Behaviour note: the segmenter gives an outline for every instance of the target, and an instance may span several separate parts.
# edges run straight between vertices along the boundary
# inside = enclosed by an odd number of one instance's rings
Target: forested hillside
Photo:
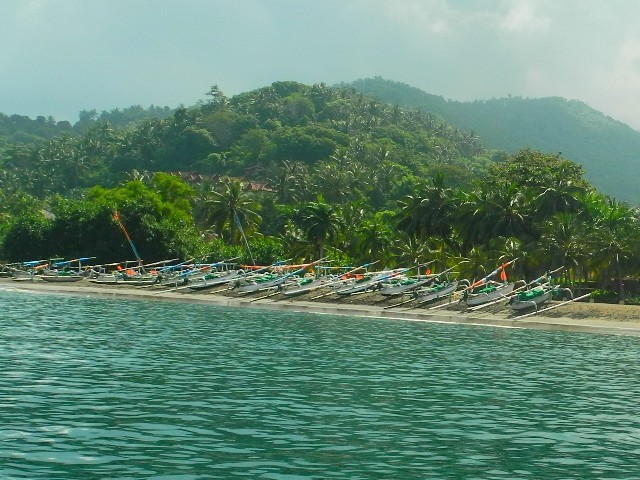
[[[50,117],[38,116],[35,120],[26,116],[16,115],[6,115],[0,112],[0,151],[9,144],[22,143],[20,144],[41,143],[58,135],[72,132],[72,125],[67,121],[63,121],[57,122],[54,118]]]
[[[488,152],[474,133],[445,123],[436,114],[386,103],[350,88],[331,88],[323,84],[309,86],[293,82],[279,82],[228,98],[214,85],[201,105],[178,109],[166,118],[151,118],[119,128],[98,119],[84,131],[66,133],[41,143],[8,145],[0,160],[0,256],[10,260],[92,255],[105,262],[125,258],[130,248],[112,217],[116,210],[147,261],[178,257],[219,259],[239,256],[243,262],[269,263],[280,258],[307,260],[328,256],[335,262],[350,265],[377,260],[381,266],[413,265],[430,260],[435,271],[457,264],[466,278],[479,278],[498,263],[518,256],[516,274],[524,278],[564,264],[567,282],[598,279],[604,287],[614,278],[638,274],[640,245],[637,211],[597,193],[583,177],[583,168],[560,155],[524,149],[512,155]]]
[[[109,111],[84,110],[79,113],[79,120],[73,125],[68,121],[57,121],[52,117],[37,116],[34,120],[27,116],[17,115],[7,115],[0,112],[0,151],[8,145],[13,144],[33,144],[42,143],[55,137],[66,134],[79,134],[100,123],[107,122],[115,128],[123,128],[153,118],[165,118],[173,114],[173,108],[152,106],[146,109],[138,105],[121,109],[117,108]]]
[[[402,83],[377,78],[360,80],[347,84],[367,95],[373,96],[394,105],[417,108],[436,114],[452,125],[475,132],[483,143],[489,148],[514,153],[523,148],[531,148],[550,153],[557,153],[584,166],[587,178],[600,190],[621,200],[626,200],[640,205],[640,132],[593,109],[579,101],[554,97],[534,99],[515,97],[468,102],[449,101]]]
[[[297,169],[310,185],[304,195],[311,198],[321,194],[328,198],[339,196],[357,199],[378,207],[410,191],[417,182],[437,171],[444,173],[450,184],[466,184],[485,169],[489,161],[481,143],[468,132],[449,126],[432,115],[390,107],[349,89],[332,89],[323,85],[307,86],[291,82],[278,82],[271,86],[228,99],[215,87],[203,105],[191,108],[180,108],[167,118],[151,118],[122,129],[88,111],[82,116],[80,124],[92,123],[81,135],[61,135],[43,144],[14,145],[5,151],[1,167],[28,193],[40,198],[94,185],[114,185],[134,172],[188,172],[207,175],[229,175],[264,181],[270,176],[273,183],[283,167]]]

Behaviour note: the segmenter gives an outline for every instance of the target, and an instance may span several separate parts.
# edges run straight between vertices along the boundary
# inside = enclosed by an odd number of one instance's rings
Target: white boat
[[[299,282],[290,284],[284,287],[282,294],[287,297],[291,297],[304,294],[319,288],[329,286],[336,281],[336,278],[332,276],[323,276],[319,277],[307,277],[300,280]]]
[[[86,277],[80,274],[75,273],[63,272],[59,272],[54,274],[44,274],[39,277],[44,281],[54,283],[68,283],[77,282],[85,279]]]
[[[553,289],[546,289],[542,287],[537,287],[517,294],[510,298],[508,302],[509,307],[514,310],[517,311],[533,308],[537,310],[538,306],[543,304],[550,300],[553,293]]]
[[[566,296],[573,300],[573,294],[571,290],[567,288],[560,288],[557,286],[551,286],[548,284],[544,284],[519,293],[511,297],[507,303],[508,306],[515,311],[520,311],[532,308],[537,311],[539,306],[547,302],[552,299],[554,292],[564,291]]]
[[[92,283],[109,285],[120,284],[118,285],[124,284],[132,286],[147,286],[156,284],[158,281],[158,277],[153,275],[148,275],[123,271],[112,273],[93,273],[91,277],[87,280]]]
[[[379,293],[385,296],[392,296],[401,295],[408,292],[414,291],[432,280],[433,276],[419,278],[413,277],[404,277],[397,279],[390,279],[381,283]]]
[[[34,281],[37,277],[35,276],[33,271],[15,270],[12,273],[11,279],[15,281]]]
[[[255,292],[261,290],[274,288],[278,287],[291,278],[289,275],[266,273],[267,274],[262,274],[253,278],[249,277],[245,277],[236,288],[237,292],[241,294]]]
[[[192,290],[197,291],[206,290],[232,282],[241,278],[244,274],[243,270],[229,270],[225,271],[208,274],[194,281],[190,280],[186,287]]]
[[[91,277],[87,279],[89,282],[99,284],[115,284],[119,282],[120,275],[111,273],[93,273]]]
[[[365,276],[361,278],[357,278],[349,282],[344,286],[340,287],[334,292],[339,295],[351,295],[356,293],[360,293],[375,289],[379,286],[382,281],[390,277],[391,275],[387,273],[380,273],[372,277],[368,276]]]
[[[510,283],[498,284],[490,283],[484,285],[483,288],[478,291],[473,293],[469,292],[465,292],[464,301],[467,306],[470,307],[479,305],[499,299],[504,297],[513,291],[514,287],[514,283]]]
[[[253,276],[247,276],[237,282],[233,288],[237,290],[239,294],[249,293],[261,290],[273,289],[277,288],[279,289],[283,288],[285,284],[292,283],[296,283],[301,278],[300,275],[307,269],[321,263],[325,259],[321,259],[310,263],[302,265],[291,266],[288,268],[297,268],[289,273],[275,273],[269,272],[259,275]],[[273,268],[273,266],[263,268]]]
[[[439,299],[447,297],[455,292],[458,286],[457,280],[452,282],[445,282],[423,289],[419,290],[414,293],[416,302],[422,304],[435,301]]]

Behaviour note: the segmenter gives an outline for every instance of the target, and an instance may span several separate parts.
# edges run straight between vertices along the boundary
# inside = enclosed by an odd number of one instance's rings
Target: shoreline
[[[7,291],[25,291],[82,296],[154,300],[221,306],[351,316],[436,323],[448,323],[507,328],[522,328],[636,336],[640,336],[640,307],[634,306],[574,302],[540,314],[521,319],[511,317],[503,311],[466,312],[452,309],[430,310],[426,308],[405,307],[387,308],[399,299],[380,299],[380,295],[374,293],[361,295],[354,299],[327,299],[323,301],[314,301],[302,299],[286,299],[279,295],[268,298],[261,298],[265,293],[242,297],[227,291],[221,293],[193,292],[189,290],[157,290],[129,285],[95,285],[84,280],[76,283],[49,283],[34,281],[17,282],[11,279],[0,278],[0,289]]]

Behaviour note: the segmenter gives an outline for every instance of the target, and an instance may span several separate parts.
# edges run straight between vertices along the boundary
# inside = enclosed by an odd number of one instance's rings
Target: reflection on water
[[[0,478],[179,478],[353,479],[492,478],[636,478],[640,477],[639,338],[436,324],[176,304],[0,292]]]

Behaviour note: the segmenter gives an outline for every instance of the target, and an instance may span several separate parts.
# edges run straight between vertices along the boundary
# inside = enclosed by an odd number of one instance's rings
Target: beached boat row
[[[145,265],[139,260],[97,265],[87,265],[93,256],[69,260],[38,260],[2,266],[2,272],[17,281],[74,282],[84,281],[99,285],[119,285],[144,288],[152,288],[156,291],[223,292],[229,295],[251,296],[256,293],[260,295],[252,300],[278,296],[288,299],[304,296],[310,301],[326,297],[345,298],[360,294],[374,292],[385,298],[399,298],[398,302],[390,304],[384,308],[392,308],[404,305],[431,308],[453,308],[475,310],[499,304],[510,308],[516,312],[532,310],[537,311],[555,296],[573,297],[571,292],[550,283],[551,272],[531,282],[507,282],[505,271],[515,260],[503,264],[480,280],[475,281],[453,278],[455,266],[434,274],[427,268],[432,262],[406,268],[370,271],[375,262],[353,267],[332,267],[326,259],[295,265],[288,264],[291,259],[260,267],[235,264],[236,258],[213,263],[198,263],[192,259],[182,262],[172,259]]]

